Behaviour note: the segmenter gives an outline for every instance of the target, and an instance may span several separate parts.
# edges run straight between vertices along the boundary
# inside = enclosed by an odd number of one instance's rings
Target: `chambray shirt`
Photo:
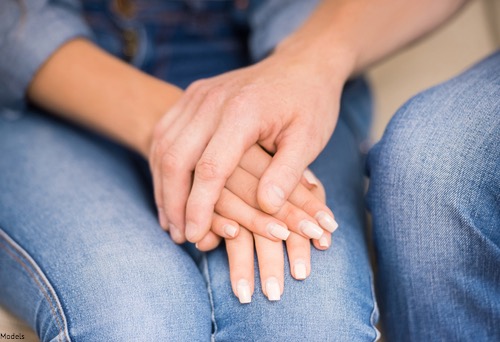
[[[28,86],[37,71],[50,56],[64,43],[77,37],[84,37],[94,40],[94,29],[91,21],[86,20],[82,8],[87,0],[0,0],[0,108],[21,109],[25,106],[25,93]],[[250,0],[251,11],[248,11],[248,22],[250,27],[249,52],[253,61],[257,61],[267,55],[277,43],[287,36],[310,15],[319,0]],[[191,6],[197,6],[201,8],[209,1],[225,1],[223,0],[154,0],[158,1],[183,1]],[[132,0],[144,6],[148,5],[148,0]],[[113,0],[101,0],[109,3]]]

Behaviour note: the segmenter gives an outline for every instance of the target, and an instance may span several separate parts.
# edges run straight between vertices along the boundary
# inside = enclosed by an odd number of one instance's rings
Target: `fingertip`
[[[297,260],[294,262],[293,269],[293,275],[296,280],[302,280],[306,279],[308,275],[307,272],[307,267],[306,263],[302,260]]]
[[[168,226],[168,230],[170,233],[171,238],[175,243],[180,244],[181,244],[187,241],[184,235],[178,227],[171,223],[169,223]]]
[[[308,189],[311,189],[319,186],[319,182],[318,180],[312,172],[308,169],[306,169],[303,173],[303,179],[306,181]]]
[[[224,232],[227,238],[231,239],[236,237],[238,235],[239,231],[239,225],[237,226],[230,224],[225,224],[223,227]]]
[[[185,236],[188,242],[195,243],[200,242],[200,241],[205,235],[201,230],[199,225],[191,221],[187,221],[186,223],[185,230]]]
[[[266,296],[267,296],[269,301],[278,301],[281,299],[282,291],[278,278],[272,276],[268,278],[267,278],[265,282],[265,288],[264,286]]]
[[[233,290],[235,294],[238,298],[241,304],[246,304],[251,303],[253,293],[249,282],[245,279],[241,279],[237,282],[236,287],[237,288]]]
[[[207,235],[202,238],[199,242],[195,243],[195,247],[200,251],[203,252],[207,252],[214,249],[218,246],[221,241],[221,238],[211,232],[210,231]]]
[[[159,223],[162,228],[167,231],[168,229],[168,222],[164,211],[163,208],[159,207],[157,208],[158,216]]]

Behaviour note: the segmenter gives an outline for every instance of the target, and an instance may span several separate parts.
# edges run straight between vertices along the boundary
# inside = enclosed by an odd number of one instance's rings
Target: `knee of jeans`
[[[69,334],[74,341],[98,341],[161,340],[168,341],[209,339],[211,331],[211,310],[205,284],[192,260],[179,253],[166,253],[153,247],[137,246],[137,250],[124,250],[120,253],[107,253],[105,249],[90,258],[79,272],[81,276],[77,276],[72,272],[66,279],[67,284],[59,290],[63,293],[62,302],[66,309]],[[112,246],[115,251],[120,250],[116,246]]]
[[[489,59],[458,77],[421,93],[409,100],[394,116],[388,126],[381,141],[369,152],[368,163],[370,186],[367,198],[368,205],[373,214],[376,228],[384,230],[402,226],[423,227],[425,223],[446,221],[438,215],[455,215],[466,227],[492,227],[499,216],[491,214],[493,207],[498,205],[498,191],[500,184],[500,119],[500,98],[500,76],[490,77],[487,71]],[[498,244],[500,240],[500,232],[491,230],[487,234]],[[407,224],[413,220],[419,220],[419,224]]]

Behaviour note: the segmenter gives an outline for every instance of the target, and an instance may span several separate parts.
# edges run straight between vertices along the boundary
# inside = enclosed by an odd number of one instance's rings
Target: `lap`
[[[0,303],[27,321],[44,340],[127,340],[131,336],[138,340],[148,340],[150,336],[166,340],[208,340],[213,332],[215,340],[306,338],[310,340],[375,339],[374,325],[377,315],[364,233],[362,157],[358,149],[361,137],[366,133],[366,118],[368,101],[360,107],[350,104],[367,96],[364,82],[351,84],[353,90],[344,97],[345,108],[337,129],[325,151],[311,167],[323,182],[330,196],[328,200],[341,227],[334,235],[332,248],[327,252],[312,251],[312,276],[304,282],[294,281],[287,270],[284,296],[279,303],[271,303],[261,294],[258,273],[256,277],[256,291],[252,305],[240,305],[230,287],[227,257],[223,247],[204,255],[174,244],[157,223],[150,186],[127,151],[83,130],[37,112],[28,112],[14,121],[0,119],[0,202],[5,204],[0,209],[0,288],[6,289],[0,296]]]

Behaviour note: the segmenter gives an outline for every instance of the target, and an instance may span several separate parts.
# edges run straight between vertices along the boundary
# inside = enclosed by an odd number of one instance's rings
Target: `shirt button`
[[[123,53],[127,60],[130,61],[134,58],[137,53],[139,41],[138,34],[136,31],[129,29],[125,29],[122,34],[124,43],[123,48]]]
[[[117,13],[127,18],[130,18],[134,16],[135,10],[133,2],[130,0],[114,0],[113,5],[113,6]]]

